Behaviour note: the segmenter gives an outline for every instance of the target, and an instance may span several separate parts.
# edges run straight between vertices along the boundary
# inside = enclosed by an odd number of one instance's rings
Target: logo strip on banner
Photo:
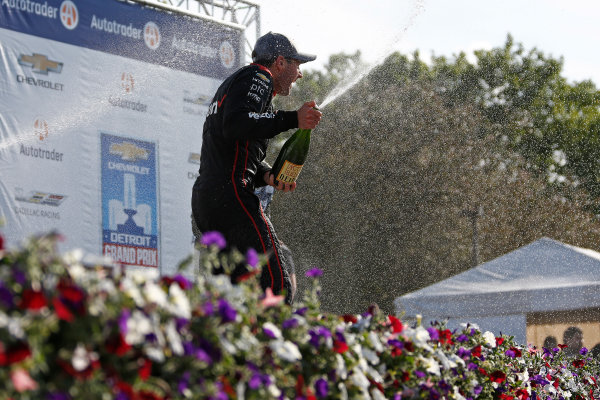
[[[102,247],[103,254],[122,264],[144,267],[158,268],[160,264],[158,204],[158,179],[156,147],[155,143],[101,133],[101,169],[103,242]]]
[[[23,0],[2,0],[0,14],[0,27],[83,47],[135,59],[217,79],[224,79],[242,63],[243,26],[239,28],[203,19],[195,19],[161,11],[138,4],[114,0],[47,0],[43,1]]]

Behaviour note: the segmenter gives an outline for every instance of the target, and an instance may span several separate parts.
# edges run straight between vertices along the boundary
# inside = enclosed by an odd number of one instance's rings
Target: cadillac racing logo
[[[57,220],[61,219],[60,213],[55,209],[50,209],[38,206],[44,206],[59,207],[67,197],[66,195],[36,190],[32,190],[26,193],[22,188],[15,188],[15,200],[26,204],[14,206],[15,213],[26,217],[43,218]],[[37,206],[30,206],[32,204]]]
[[[101,159],[102,215],[103,237],[102,248],[103,254],[122,264],[157,268],[159,264],[158,199],[158,180],[156,147],[153,143],[101,133]]]

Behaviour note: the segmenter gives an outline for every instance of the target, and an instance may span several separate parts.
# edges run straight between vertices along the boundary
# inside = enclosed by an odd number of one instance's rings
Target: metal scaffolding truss
[[[180,12],[192,16],[204,18],[229,24],[244,30],[246,58],[251,59],[250,55],[254,44],[260,35],[260,5],[252,1],[246,0],[129,0],[136,2],[174,12]]]

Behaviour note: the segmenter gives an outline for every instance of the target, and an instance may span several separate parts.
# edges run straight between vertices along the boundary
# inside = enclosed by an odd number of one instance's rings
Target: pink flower
[[[28,372],[24,368],[20,368],[11,372],[10,376],[14,387],[18,392],[22,392],[30,390],[34,390],[37,389],[38,385],[31,377]]]
[[[284,300],[284,296],[280,295],[274,295],[272,290],[271,288],[267,288],[265,292],[265,297],[261,300],[261,304],[266,308],[277,305],[283,301]]]

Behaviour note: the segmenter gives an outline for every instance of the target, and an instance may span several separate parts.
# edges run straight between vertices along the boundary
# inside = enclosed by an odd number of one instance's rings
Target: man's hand
[[[265,182],[269,185],[274,187],[278,190],[282,190],[285,192],[291,192],[295,190],[297,185],[297,183],[295,182],[288,184],[279,181],[278,185],[275,184],[275,177],[272,172],[273,171],[269,171],[264,174],[263,178]]]
[[[310,101],[303,104],[301,108],[297,110],[298,118],[298,125],[299,129],[314,129],[319,123],[322,116],[321,112],[314,108],[317,106],[315,101]]]

